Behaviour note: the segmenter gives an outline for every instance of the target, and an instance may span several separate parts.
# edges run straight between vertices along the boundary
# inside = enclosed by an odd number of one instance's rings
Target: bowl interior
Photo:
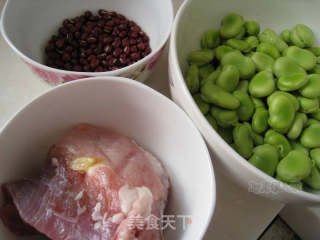
[[[81,14],[86,10],[90,10],[94,13],[100,9],[112,10],[122,14],[129,19],[134,21],[147,33],[150,38],[150,45],[153,50],[160,46],[166,39],[171,26],[172,16],[172,8],[170,0],[157,0],[153,1],[143,0],[137,0],[133,1],[127,0],[69,0],[67,4],[64,0],[56,0],[54,1],[46,0],[24,1],[14,0],[9,0],[3,16],[3,30],[12,45],[25,55],[35,61],[39,62],[43,62],[44,48],[51,36],[56,33],[61,24],[64,19],[75,17]]]
[[[77,123],[84,122],[111,128],[130,137],[161,160],[169,173],[171,184],[171,191],[167,211],[168,215],[187,215],[191,217],[193,224],[187,224],[184,230],[181,217],[176,219],[176,230],[168,228],[165,232],[165,239],[181,239],[188,240],[201,239],[211,218],[215,203],[215,182],[210,157],[205,144],[200,134],[186,114],[167,98],[144,85],[128,79],[111,77],[106,80],[98,79],[81,80],[58,87],[41,96],[28,105],[13,118],[5,127],[0,135],[0,151],[2,155],[0,162],[0,183],[6,182],[28,176],[37,172],[41,167],[49,148],[66,129]],[[0,239],[23,239],[14,236],[0,224]]]
[[[296,190],[270,177],[250,164],[230,147],[217,133],[209,124],[198,109],[185,85],[183,78],[187,70],[188,66],[186,59],[189,51],[200,49],[200,41],[202,34],[207,30],[220,28],[221,19],[227,14],[234,12],[242,15],[247,20],[255,20],[260,23],[262,32],[266,28],[273,28],[278,34],[285,29],[291,29],[295,24],[302,23],[307,25],[312,28],[316,36],[316,41],[315,45],[319,45],[320,29],[317,23],[318,14],[313,9],[320,7],[320,2],[313,0],[302,1],[294,0],[285,0],[281,1],[273,0],[268,1],[258,0],[248,0],[238,1],[234,0],[216,1],[207,0],[195,1],[190,0],[185,3],[178,15],[176,19],[172,37],[170,53],[176,52],[177,65],[174,64],[172,73],[174,78],[179,79],[174,85],[171,90],[176,100],[188,113],[203,134],[215,156],[231,172],[226,173],[247,189],[250,189],[251,184],[263,188],[262,192],[257,192],[258,194],[287,203],[319,204],[320,200],[320,192],[308,190],[310,193]],[[174,54],[170,54],[172,58],[176,58]]]

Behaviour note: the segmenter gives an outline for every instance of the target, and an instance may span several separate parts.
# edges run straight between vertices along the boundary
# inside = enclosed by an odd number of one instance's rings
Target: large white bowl
[[[206,231],[214,210],[216,197],[214,173],[209,153],[205,143],[199,132],[187,115],[175,104],[170,100],[154,90],[138,82],[118,77],[100,77],[77,81],[60,86],[51,90],[33,101],[16,114],[5,126],[0,133],[0,183],[21,179],[37,171],[43,164],[49,148],[67,128],[78,123],[85,122],[111,128],[130,137],[161,160],[169,174],[171,183],[171,191],[166,215],[176,215],[176,231],[169,227],[165,232],[165,239],[172,240],[200,240]],[[22,238],[15,237],[0,223],[0,239],[10,240]],[[186,227],[184,230],[182,224],[183,217],[177,215],[188,215],[192,219],[186,222]]]
[[[314,10],[320,8],[320,1],[310,0],[303,1],[293,0],[271,0],[267,1],[263,0],[241,0],[243,1],[231,0],[216,1],[208,0],[187,0],[180,8],[175,19],[170,42],[169,61],[170,89],[173,99],[186,111],[204,136],[217,161],[217,164],[223,166],[224,172],[243,187],[254,193],[286,203],[297,203],[313,205],[320,205],[320,192],[316,192],[310,193],[296,190],[278,181],[259,170],[252,165],[229,146],[210,125],[199,110],[188,90],[184,81],[184,75],[187,69],[187,64],[186,57],[189,52],[200,48],[200,42],[201,36],[207,29],[219,29],[222,17],[229,13],[234,12],[243,15],[245,19],[250,19],[258,21],[263,28],[270,27],[279,32],[284,29],[289,29],[298,23],[304,23],[311,27],[315,32],[318,40],[320,33],[320,29],[318,25],[318,12]],[[315,43],[319,45],[319,40]]]
[[[151,72],[162,52],[170,33],[173,20],[173,8],[171,0],[98,0],[25,0],[8,0],[3,10],[0,27],[3,37],[9,45],[35,73],[45,80],[53,84],[58,84],[77,79],[93,76],[119,76],[132,78],[141,81],[145,81]],[[89,10],[96,13],[99,9],[103,9],[117,12],[136,22],[147,34],[150,38],[150,45],[152,52],[147,56],[132,65],[117,70],[105,72],[81,72],[61,70],[49,67],[43,64],[44,60],[44,49],[51,36],[56,33],[63,20],[81,15],[84,11]]]

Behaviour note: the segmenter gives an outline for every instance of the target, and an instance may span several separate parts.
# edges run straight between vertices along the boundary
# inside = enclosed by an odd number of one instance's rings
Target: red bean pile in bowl
[[[58,31],[58,35],[53,35],[45,48],[45,64],[50,67],[65,70],[87,72],[100,72],[116,70],[132,64],[146,56],[151,52],[149,42],[149,38],[143,30],[133,21],[128,20],[126,17],[113,11],[112,12],[100,9],[97,15],[92,14],[92,12],[88,11],[81,15],[71,19],[65,19]]]

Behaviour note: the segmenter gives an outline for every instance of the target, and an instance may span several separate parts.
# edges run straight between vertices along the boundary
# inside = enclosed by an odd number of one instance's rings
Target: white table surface
[[[217,203],[215,213],[207,233],[204,239],[209,240],[215,239],[220,240],[254,240],[258,238],[271,221],[279,212],[282,209],[283,205],[249,193],[246,189],[242,189],[223,175],[219,166],[215,166],[215,170],[217,185]],[[1,36],[0,41],[0,125],[1,128],[5,123],[15,112],[21,108],[31,100],[48,90],[52,87],[35,75],[30,70],[17,56],[9,47]],[[146,84],[164,94],[169,96],[168,81],[168,60],[168,47],[167,47],[152,75],[146,83]],[[183,0],[173,0],[174,5],[176,10]],[[5,0],[0,0],[0,9],[2,9]]]

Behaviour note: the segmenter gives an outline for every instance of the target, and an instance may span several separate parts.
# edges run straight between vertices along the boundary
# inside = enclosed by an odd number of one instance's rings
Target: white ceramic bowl
[[[183,230],[181,219],[176,221],[177,230],[169,228],[165,231],[165,240],[193,240],[202,238],[208,226],[214,210],[216,197],[214,173],[209,153],[205,143],[199,132],[187,115],[175,104],[170,100],[154,90],[138,82],[129,79],[117,77],[96,77],[65,84],[51,90],[36,99],[22,109],[5,125],[0,134],[0,183],[21,179],[41,167],[49,148],[67,128],[78,123],[85,122],[111,128],[136,140],[139,144],[159,158],[167,169],[171,183],[171,190],[166,215],[190,215],[192,223]],[[14,237],[9,231],[0,224],[0,239],[10,240],[23,238]]]
[[[310,193],[296,190],[274,179],[253,166],[229,146],[209,124],[198,108],[188,90],[184,81],[184,75],[187,69],[187,64],[186,57],[189,52],[200,48],[200,42],[201,36],[207,29],[219,29],[222,17],[229,13],[235,12],[243,15],[245,19],[250,19],[258,21],[263,28],[270,27],[279,32],[284,29],[291,28],[298,23],[304,23],[311,27],[315,32],[317,39],[319,39],[320,33],[320,29],[318,26],[318,12],[313,10],[320,8],[320,1],[309,0],[305,1],[277,0],[244,0],[240,1],[234,0],[215,1],[209,0],[187,0],[180,8],[175,19],[170,42],[169,63],[170,86],[173,99],[186,111],[204,136],[219,166],[223,166],[224,172],[236,182],[250,191],[260,195],[286,203],[299,203],[309,205],[320,205],[320,192]],[[319,41],[315,44],[319,45]]]
[[[170,33],[173,19],[173,8],[171,0],[107,0],[68,0],[67,2],[64,0],[35,0],[7,0],[2,15],[0,28],[4,38],[12,49],[21,57],[24,62],[30,66],[35,73],[45,80],[53,84],[58,84],[76,79],[94,76],[120,76],[132,78],[141,81],[145,81],[161,54]],[[45,45],[52,35],[56,33],[62,22],[65,18],[69,18],[77,16],[88,10],[95,12],[100,9],[113,10],[124,15],[128,18],[136,22],[147,34],[150,38],[150,44],[152,51],[149,55],[135,63],[122,69],[106,72],[94,73],[96,72],[80,72],[60,70],[45,66],[43,63]]]

